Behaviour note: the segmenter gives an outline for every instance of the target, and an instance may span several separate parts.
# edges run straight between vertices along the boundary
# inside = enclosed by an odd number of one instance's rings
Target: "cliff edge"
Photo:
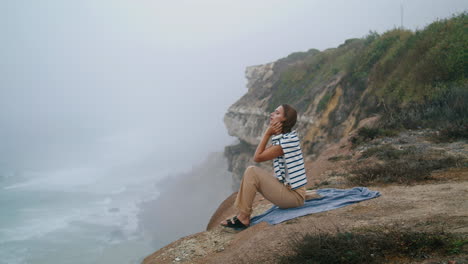
[[[208,223],[207,230],[184,237],[164,247],[144,259],[144,264],[163,263],[278,263],[278,257],[294,254],[294,247],[290,245],[298,236],[318,232],[352,231],[361,228],[384,228],[391,226],[423,232],[438,230],[442,228],[452,233],[467,237],[468,231],[468,156],[468,144],[464,141],[436,143],[426,140],[435,132],[430,130],[415,130],[401,133],[397,136],[377,138],[366,143],[357,148],[353,148],[349,138],[331,145],[317,157],[316,162],[308,164],[308,169],[321,171],[319,178],[315,179],[315,186],[309,189],[326,188],[350,188],[358,185],[349,181],[348,171],[357,164],[380,162],[374,157],[365,157],[376,148],[388,149],[389,145],[400,151],[414,148],[425,153],[429,160],[444,160],[444,157],[456,157],[458,163],[442,169],[434,169],[424,178],[411,183],[381,182],[366,184],[368,188],[382,193],[380,197],[329,211],[303,216],[273,226],[263,222],[242,231],[236,231],[219,226],[219,222],[235,214],[234,203],[236,192],[223,201]],[[445,256],[430,256],[430,262],[426,259],[401,258],[397,263],[446,263],[451,260],[455,263],[463,263],[468,260],[466,248],[462,253]],[[254,215],[260,214],[273,206],[258,193],[254,201]]]
[[[445,253],[433,252],[416,255],[389,255],[384,257],[393,263],[468,263],[467,243],[468,220],[468,86],[465,54],[468,37],[466,33],[467,12],[449,18],[439,20],[416,32],[396,28],[380,35],[373,31],[363,38],[349,39],[339,46],[322,51],[311,49],[305,52],[295,52],[277,61],[246,67],[247,92],[227,110],[224,119],[228,134],[239,138],[239,143],[225,148],[224,153],[233,179],[232,194],[220,204],[207,225],[206,231],[184,237],[164,247],[144,259],[144,263],[277,263],[285,256],[292,256],[297,253],[300,234],[349,232],[362,234],[373,228],[380,228],[385,235],[390,227],[407,228],[422,233],[441,229],[461,237],[451,244],[452,248]],[[298,109],[299,116],[295,127],[301,140],[309,189],[366,186],[381,193],[381,197],[325,212],[303,216],[275,225],[261,223],[239,232],[219,226],[220,222],[236,213],[233,204],[240,181],[246,166],[253,165],[271,169],[271,162],[255,163],[252,159],[256,147],[268,123],[269,113],[284,102]],[[254,203],[254,216],[271,207],[270,203],[257,193]]]

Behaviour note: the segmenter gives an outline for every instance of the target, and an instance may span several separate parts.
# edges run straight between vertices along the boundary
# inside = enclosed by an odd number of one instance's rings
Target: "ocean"
[[[139,227],[138,218],[141,208],[139,203],[157,199],[159,192],[157,188],[157,181],[165,177],[167,172],[160,170],[157,175],[133,175],[114,177],[109,170],[89,168],[78,168],[56,171],[21,171],[21,177],[12,172],[2,172],[0,179],[0,264],[21,264],[26,263],[43,264],[59,263],[64,264],[103,263],[140,263],[144,257],[155,251],[151,238],[145,237],[146,232]]]

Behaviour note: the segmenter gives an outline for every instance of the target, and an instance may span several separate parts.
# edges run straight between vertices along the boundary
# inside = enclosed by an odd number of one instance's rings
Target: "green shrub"
[[[415,129],[424,127],[428,128],[457,130],[457,127],[465,127],[468,123],[468,83],[462,84],[454,84],[440,85],[440,89],[434,99],[427,97],[427,101],[422,104],[415,103],[403,108],[395,107],[389,107],[387,111],[383,113],[378,125],[380,127],[390,129]]]
[[[468,140],[468,124],[456,125],[458,124],[452,124],[440,130],[439,133],[431,135],[428,139],[434,142],[440,143],[443,142],[451,142],[462,139],[464,140]]]
[[[331,98],[331,94],[329,93],[328,93],[324,95],[319,102],[319,103],[316,110],[317,113],[321,112],[324,108],[325,110],[326,105],[327,105]]]
[[[335,233],[323,232],[319,230],[313,233],[308,233],[304,235],[298,233],[293,238],[289,244],[294,252],[291,256],[278,256],[278,263],[285,263],[338,264],[371,263],[384,263],[395,258],[407,258],[417,260],[421,260],[430,256],[434,256],[458,254],[463,245],[466,244],[466,238],[460,238],[460,236],[442,231],[422,232],[418,232],[408,228],[404,228],[388,226],[382,227],[375,227],[362,231],[356,230],[348,232],[339,231]]]
[[[273,111],[279,104],[286,103],[296,106],[296,110],[300,112],[305,111],[308,107],[312,99],[317,93],[317,87],[321,87],[337,74],[341,72],[345,73],[349,68],[349,64],[354,61],[363,45],[364,40],[358,39],[347,41],[338,48],[327,49],[321,52],[317,50],[311,49],[307,53],[301,52],[290,54],[287,58],[281,59],[276,62],[277,72],[280,78],[273,85],[271,89],[271,97],[268,102],[267,111]]]
[[[398,135],[398,131],[394,129],[382,128],[377,127],[377,128],[362,127],[357,131],[357,135],[353,136],[349,139],[354,147],[364,142],[380,137],[391,137],[396,136]]]
[[[464,167],[468,166],[467,160],[462,157],[452,157],[452,156],[439,159],[426,159],[421,155],[405,155],[404,158],[398,159],[391,159],[382,164],[378,163],[370,165],[361,164],[357,166],[350,171],[351,175],[348,179],[349,182],[360,186],[367,186],[378,183],[388,183],[409,184],[420,181],[431,179],[430,175],[432,171],[442,169],[453,167]]]
[[[355,101],[360,102],[359,119],[378,112],[383,115],[380,128],[397,130],[404,129],[413,129],[421,127],[443,128],[450,124],[464,125],[468,123],[468,82],[466,77],[468,73],[468,54],[466,47],[468,40],[466,29],[468,22],[468,13],[465,11],[449,18],[435,21],[423,29],[414,31],[399,29],[390,30],[382,34],[372,31],[361,39],[347,39],[340,47],[319,51],[312,48],[306,52],[295,52],[275,63],[275,77],[279,79],[274,83],[270,90],[264,88],[264,94],[255,94],[259,98],[264,98],[271,94],[266,111],[271,112],[279,105],[285,103],[293,105],[300,113],[306,111],[321,89],[331,82],[339,72],[344,76],[340,83],[344,91],[343,96],[346,103],[351,105]],[[333,94],[326,94],[318,103],[317,114],[325,109]],[[365,137],[352,139],[359,144]],[[358,100],[359,98],[372,98],[364,102]],[[360,97],[364,91],[366,96]]]
[[[397,159],[401,158],[403,156],[416,153],[416,147],[412,146],[402,150],[400,150],[394,147],[390,144],[384,144],[384,145],[373,147],[367,149],[361,154],[360,159],[369,158],[367,157],[375,156],[382,160]]]
[[[335,161],[344,160],[348,160],[352,158],[352,156],[350,155],[337,155],[339,156],[334,156],[327,159],[330,161]]]

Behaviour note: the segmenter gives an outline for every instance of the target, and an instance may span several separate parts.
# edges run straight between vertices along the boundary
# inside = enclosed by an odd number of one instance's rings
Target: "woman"
[[[261,141],[258,146],[254,155],[254,162],[261,162],[268,161],[273,159],[273,171],[266,170],[257,166],[248,166],[244,173],[234,206],[238,209],[238,214],[230,219],[221,222],[222,226],[238,229],[246,229],[250,224],[250,216],[252,212],[252,204],[257,191],[261,193],[265,198],[282,209],[303,206],[305,198],[307,178],[305,173],[304,162],[300,145],[300,141],[295,130],[291,128],[296,124],[297,116],[296,110],[288,104],[282,104],[275,109],[270,115],[270,122],[268,127],[264,133]],[[265,147],[271,136],[273,145],[265,149]]]

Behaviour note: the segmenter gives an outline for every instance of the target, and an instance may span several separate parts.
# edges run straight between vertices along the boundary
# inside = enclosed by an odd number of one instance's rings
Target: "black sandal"
[[[234,216],[234,217],[230,219],[226,219],[227,223],[227,225],[221,224],[222,226],[232,228],[236,230],[242,230],[247,228],[249,227],[245,225],[236,217],[238,216]]]

